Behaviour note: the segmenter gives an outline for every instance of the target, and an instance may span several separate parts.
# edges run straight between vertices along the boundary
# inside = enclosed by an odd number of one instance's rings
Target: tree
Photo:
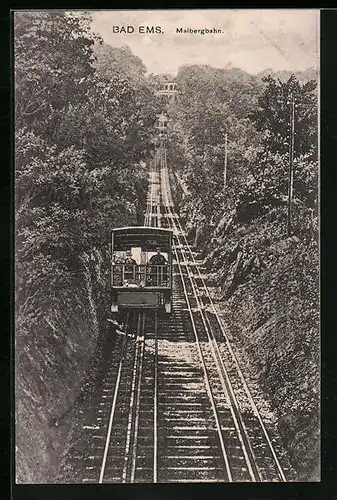
[[[150,152],[150,129],[156,118],[150,91],[143,82],[129,81],[119,70],[112,79],[98,75],[93,63],[95,59],[93,49],[95,38],[90,31],[90,20],[87,16],[62,13],[16,13],[15,22],[16,159],[16,243],[18,270],[18,288],[24,304],[27,297],[35,296],[32,289],[40,284],[43,290],[46,277],[51,279],[56,268],[75,275],[81,272],[81,255],[107,243],[109,228],[135,222],[139,192],[146,175],[138,163]],[[125,61],[121,58],[117,62],[124,68]]]
[[[219,210],[224,210],[228,203],[232,205],[242,192],[246,183],[248,165],[259,143],[259,135],[251,122],[247,117],[256,104],[260,85],[255,78],[239,70],[223,70],[210,67],[193,65],[180,68],[176,79],[179,91],[179,103],[171,113],[173,130],[169,135],[169,140],[171,160],[181,171],[191,192],[191,198],[199,200],[198,207],[200,217],[206,216],[207,220],[212,220],[212,216],[217,217]],[[225,150],[225,133],[228,137],[228,180],[226,194],[223,189]],[[216,202],[209,204],[210,198]]]
[[[288,153],[291,130],[290,122],[292,101],[295,105],[295,146],[294,150],[295,156],[310,153],[313,159],[317,157],[317,82],[313,79],[301,85],[293,74],[286,82],[272,78],[271,76],[263,77],[266,86],[258,101],[258,109],[251,113],[250,117],[254,122],[256,127],[259,131],[263,131],[263,141],[267,152],[276,153]]]
[[[128,46],[113,47],[103,42],[94,44],[94,52],[96,56],[96,60],[94,64],[100,77],[105,80],[111,80],[117,78],[126,80],[132,85],[133,83],[137,85],[144,80],[145,76],[146,68],[141,59],[134,55]]]
[[[93,59],[92,46],[94,41],[90,36],[88,29],[80,18],[57,12],[16,12],[15,16],[14,33],[15,86],[16,90],[15,97],[16,127],[20,127],[28,124],[37,130],[42,125],[41,133],[50,119],[70,105],[85,99],[86,94],[90,88],[90,79],[94,71],[92,64]]]

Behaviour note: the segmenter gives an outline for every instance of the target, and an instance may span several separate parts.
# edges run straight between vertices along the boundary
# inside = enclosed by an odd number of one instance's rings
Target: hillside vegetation
[[[16,473],[18,482],[51,482],[55,477],[69,423],[68,414],[79,395],[81,385],[98,337],[105,327],[108,308],[108,250],[110,229],[119,225],[136,224],[143,219],[142,207],[146,188],[146,165],[151,149],[151,132],[155,123],[157,110],[151,87],[146,84],[142,62],[130,53],[111,49],[101,63],[102,42],[90,32],[90,17],[71,15],[59,12],[15,12],[15,153],[16,213],[15,224],[16,270],[16,349],[15,372],[16,414]],[[122,69],[132,65],[134,78],[130,80]]]
[[[188,66],[180,69],[176,80],[180,89],[179,104],[171,112],[172,120],[169,141],[169,159],[184,189],[180,210],[185,219],[189,234],[205,261],[206,268],[213,274],[221,311],[230,336],[244,350],[247,360],[277,415],[278,427],[300,481],[316,481],[319,477],[319,394],[318,213],[317,104],[316,81],[303,78],[302,85],[293,74],[285,82],[266,75],[262,80],[237,70],[220,70],[206,66]],[[289,153],[291,102],[295,101],[294,169],[293,200],[290,234],[287,224]],[[225,132],[228,138],[226,187],[224,186]]]
[[[147,163],[153,152],[153,129],[164,102],[153,95],[160,79],[157,74],[146,77],[145,65],[126,47],[116,49],[106,45],[90,31],[90,16],[55,12],[16,12],[14,22],[15,94],[15,313],[16,479],[18,483],[54,483],[70,426],[72,408],[81,396],[81,387],[100,336],[105,333],[108,310],[109,229],[115,227],[142,223],[146,188]],[[316,480],[318,464],[318,394],[319,386],[317,196],[317,122],[316,83],[310,80],[259,78],[237,69],[221,70],[205,66],[185,66],[180,69],[176,80],[180,93],[178,104],[167,107],[171,120],[167,146],[170,164],[184,188],[181,209],[191,237],[204,257],[207,268],[215,274],[222,315],[234,340],[242,344],[259,380],[278,415],[279,430],[289,450],[300,480]],[[287,192],[289,135],[289,100],[296,99],[293,218],[291,235],[287,234]],[[227,186],[223,186],[225,132],[228,137]]]

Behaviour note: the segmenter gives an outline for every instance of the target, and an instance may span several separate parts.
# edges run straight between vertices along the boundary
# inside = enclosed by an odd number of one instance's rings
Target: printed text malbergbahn
[[[201,35],[208,34],[220,34],[224,32],[220,29],[208,29],[206,28],[202,29],[182,28],[176,28],[176,33],[179,34],[185,34],[189,33],[196,34],[203,34]]]

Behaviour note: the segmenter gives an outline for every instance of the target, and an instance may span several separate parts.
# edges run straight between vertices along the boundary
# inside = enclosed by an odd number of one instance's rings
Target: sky
[[[101,36],[106,43],[112,46],[128,45],[134,54],[140,58],[147,68],[149,73],[168,73],[176,76],[179,67],[185,64],[208,64],[217,68],[237,67],[254,74],[267,69],[299,71],[312,67],[318,70],[319,64],[319,10],[311,9],[238,10],[234,9],[223,9],[221,10],[184,10],[100,11],[92,12],[93,18],[92,29]],[[222,34],[176,34],[176,28],[209,29],[221,29]],[[138,34],[138,25],[149,26],[161,26],[163,34]],[[131,25],[136,29],[133,34],[113,33],[113,26]]]

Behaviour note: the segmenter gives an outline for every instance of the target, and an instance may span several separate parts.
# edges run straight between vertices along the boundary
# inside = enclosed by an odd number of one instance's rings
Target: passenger
[[[129,249],[126,253],[126,257],[124,261],[125,264],[130,264],[137,265],[136,261],[132,258],[132,254],[130,250]]]
[[[126,257],[124,261],[124,278],[126,283],[130,280],[135,280],[135,272],[137,264],[135,260],[132,257],[131,251],[129,249],[126,253]]]
[[[124,259],[120,256],[122,255],[114,254],[112,257],[112,263],[115,264],[120,264],[124,263]]]
[[[160,286],[164,285],[167,281],[167,261],[165,257],[161,253],[160,247],[156,248],[157,253],[151,257],[149,262],[150,266],[150,286]]]
[[[119,255],[113,253],[111,262],[112,268],[113,284],[116,286],[121,286],[122,284],[122,271],[123,267],[122,263],[123,261]]]
[[[152,256],[149,262],[150,265],[166,265],[167,262],[165,257],[161,254],[161,250],[159,246],[156,250],[157,252],[156,254]]]

